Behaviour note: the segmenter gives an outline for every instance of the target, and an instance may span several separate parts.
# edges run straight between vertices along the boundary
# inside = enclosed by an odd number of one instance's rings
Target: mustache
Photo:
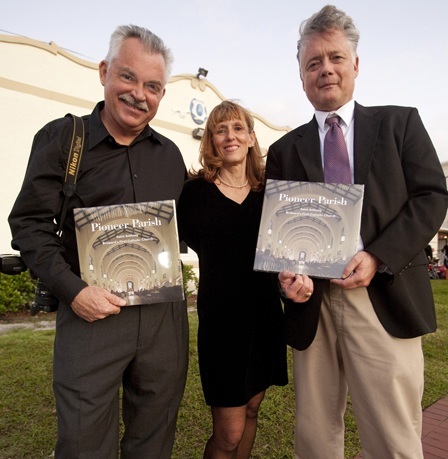
[[[129,105],[140,110],[147,112],[149,111],[148,105],[147,105],[146,101],[144,101],[138,102],[134,97],[129,94],[124,94],[119,96],[119,99],[123,100],[125,102]]]

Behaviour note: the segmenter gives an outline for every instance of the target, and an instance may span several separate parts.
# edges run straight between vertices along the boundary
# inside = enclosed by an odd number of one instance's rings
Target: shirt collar
[[[354,99],[352,99],[337,110],[331,112],[327,112],[315,110],[315,117],[321,131],[325,131],[325,123],[326,119],[330,113],[334,113],[338,115],[342,120],[348,127],[352,121],[354,116],[354,112],[355,104]]]
[[[97,103],[91,115],[89,122],[89,148],[93,148],[104,140],[110,137],[110,135],[103,123],[101,117],[100,113],[104,106],[104,101],[102,101]],[[159,143],[163,143],[159,136],[157,136],[155,131],[152,130],[148,124],[134,141],[134,142],[146,138],[151,138]]]

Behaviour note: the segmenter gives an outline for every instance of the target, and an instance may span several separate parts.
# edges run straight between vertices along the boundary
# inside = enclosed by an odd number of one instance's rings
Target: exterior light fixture
[[[203,68],[199,68],[198,71],[197,75],[195,76],[198,78],[202,77],[201,76],[205,78],[207,76],[208,72],[209,71]]]
[[[202,128],[195,128],[192,132],[192,137],[199,140],[203,137],[204,133],[204,129]]]

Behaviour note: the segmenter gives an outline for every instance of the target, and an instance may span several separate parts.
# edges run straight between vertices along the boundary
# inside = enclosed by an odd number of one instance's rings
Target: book
[[[184,300],[184,295],[175,203],[174,199],[161,201],[124,204],[96,207],[78,208],[74,209],[75,230],[79,257],[81,278],[89,285],[97,285],[126,300],[127,305],[149,304]]]
[[[351,185],[332,183],[290,181],[267,179],[254,264],[254,271],[280,272],[286,270],[321,278],[340,278],[347,263],[357,251],[359,242],[361,217],[364,192],[364,185],[355,184]]]

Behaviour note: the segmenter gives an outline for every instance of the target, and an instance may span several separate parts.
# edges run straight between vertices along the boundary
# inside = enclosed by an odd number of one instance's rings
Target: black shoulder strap
[[[85,133],[83,120],[79,117],[73,114],[69,114],[65,116],[71,116],[73,120],[73,130],[67,163],[66,172],[63,186],[64,200],[61,212],[59,227],[58,232],[61,233],[68,206],[69,198],[74,194],[78,173],[83,151]]]
[[[73,195],[76,185],[77,177],[83,151],[84,141],[84,124],[81,118],[72,114],[69,115],[73,118],[73,130],[71,142],[67,164],[64,184],[63,188],[64,194],[69,197]]]

